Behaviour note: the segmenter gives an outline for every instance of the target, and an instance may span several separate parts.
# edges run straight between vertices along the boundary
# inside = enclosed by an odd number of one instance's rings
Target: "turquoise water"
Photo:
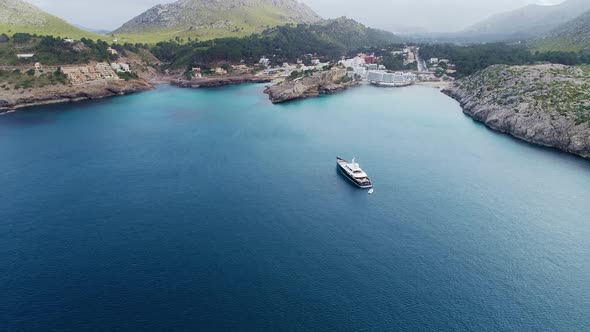
[[[267,101],[261,84],[209,90],[187,90],[161,86],[156,91],[92,102],[39,108],[0,116],[0,326],[9,330],[91,329],[174,330],[286,330],[589,331],[590,327],[590,161],[535,146],[493,132],[463,116],[457,103],[433,89],[420,86],[393,90],[362,87],[335,95],[276,106]],[[375,194],[356,189],[336,171],[335,156],[357,159],[373,179]]]

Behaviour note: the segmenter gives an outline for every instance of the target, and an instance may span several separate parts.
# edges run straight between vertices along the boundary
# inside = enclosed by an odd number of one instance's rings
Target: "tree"
[[[32,35],[27,33],[15,33],[13,36],[13,41],[16,43],[26,43],[31,41],[32,39]]]

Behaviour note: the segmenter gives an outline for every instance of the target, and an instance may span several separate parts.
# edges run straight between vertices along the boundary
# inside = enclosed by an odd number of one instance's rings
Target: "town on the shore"
[[[193,87],[206,86],[198,83],[217,82],[221,85],[242,81],[236,78],[247,76],[252,77],[263,77],[270,81],[280,82],[323,71],[337,65],[347,69],[347,76],[354,81],[386,86],[403,86],[423,82],[451,82],[456,71],[455,66],[450,60],[442,58],[421,59],[418,46],[406,46],[389,51],[392,56],[402,58],[405,70],[389,70],[383,63],[383,56],[378,56],[373,53],[359,53],[352,57],[343,57],[338,61],[327,61],[313,54],[307,54],[293,63],[275,63],[271,60],[272,56],[262,56],[257,64],[233,63],[222,61],[209,66],[197,66],[189,68],[185,72],[167,70],[155,75],[155,71],[151,71],[152,76],[146,77],[140,73],[145,70],[145,64],[135,59],[127,58],[113,47],[108,47],[107,52],[117,57],[117,61],[107,62],[91,61],[85,64],[73,65],[47,66],[40,62],[30,62],[36,54],[32,53],[15,54],[20,64],[12,68],[3,68],[7,70],[18,70],[22,72],[34,72],[36,76],[46,72],[61,71],[67,78],[71,85],[77,85],[112,80],[124,80],[141,77],[148,81],[153,80],[168,82],[176,82],[189,81]],[[66,37],[64,43],[75,48],[80,42]]]

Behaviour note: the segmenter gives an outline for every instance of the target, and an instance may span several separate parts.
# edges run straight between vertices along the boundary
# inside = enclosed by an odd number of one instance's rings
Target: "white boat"
[[[341,158],[337,157],[337,164],[340,171],[344,176],[353,183],[360,188],[365,189],[372,188],[372,183],[367,174],[361,169],[359,164],[353,159],[351,163]]]

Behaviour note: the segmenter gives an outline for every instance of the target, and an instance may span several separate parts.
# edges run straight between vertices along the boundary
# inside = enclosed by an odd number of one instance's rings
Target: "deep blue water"
[[[277,330],[548,331],[589,331],[590,323],[590,162],[553,150],[536,147],[493,132],[463,115],[457,103],[432,88],[416,87],[392,90],[362,87],[335,95],[275,106],[267,101],[260,84],[209,90],[186,90],[163,86],[154,91],[99,101],[39,108],[0,116],[0,329],[15,330]],[[357,159],[374,180],[375,195],[355,188],[335,170],[335,156]]]

